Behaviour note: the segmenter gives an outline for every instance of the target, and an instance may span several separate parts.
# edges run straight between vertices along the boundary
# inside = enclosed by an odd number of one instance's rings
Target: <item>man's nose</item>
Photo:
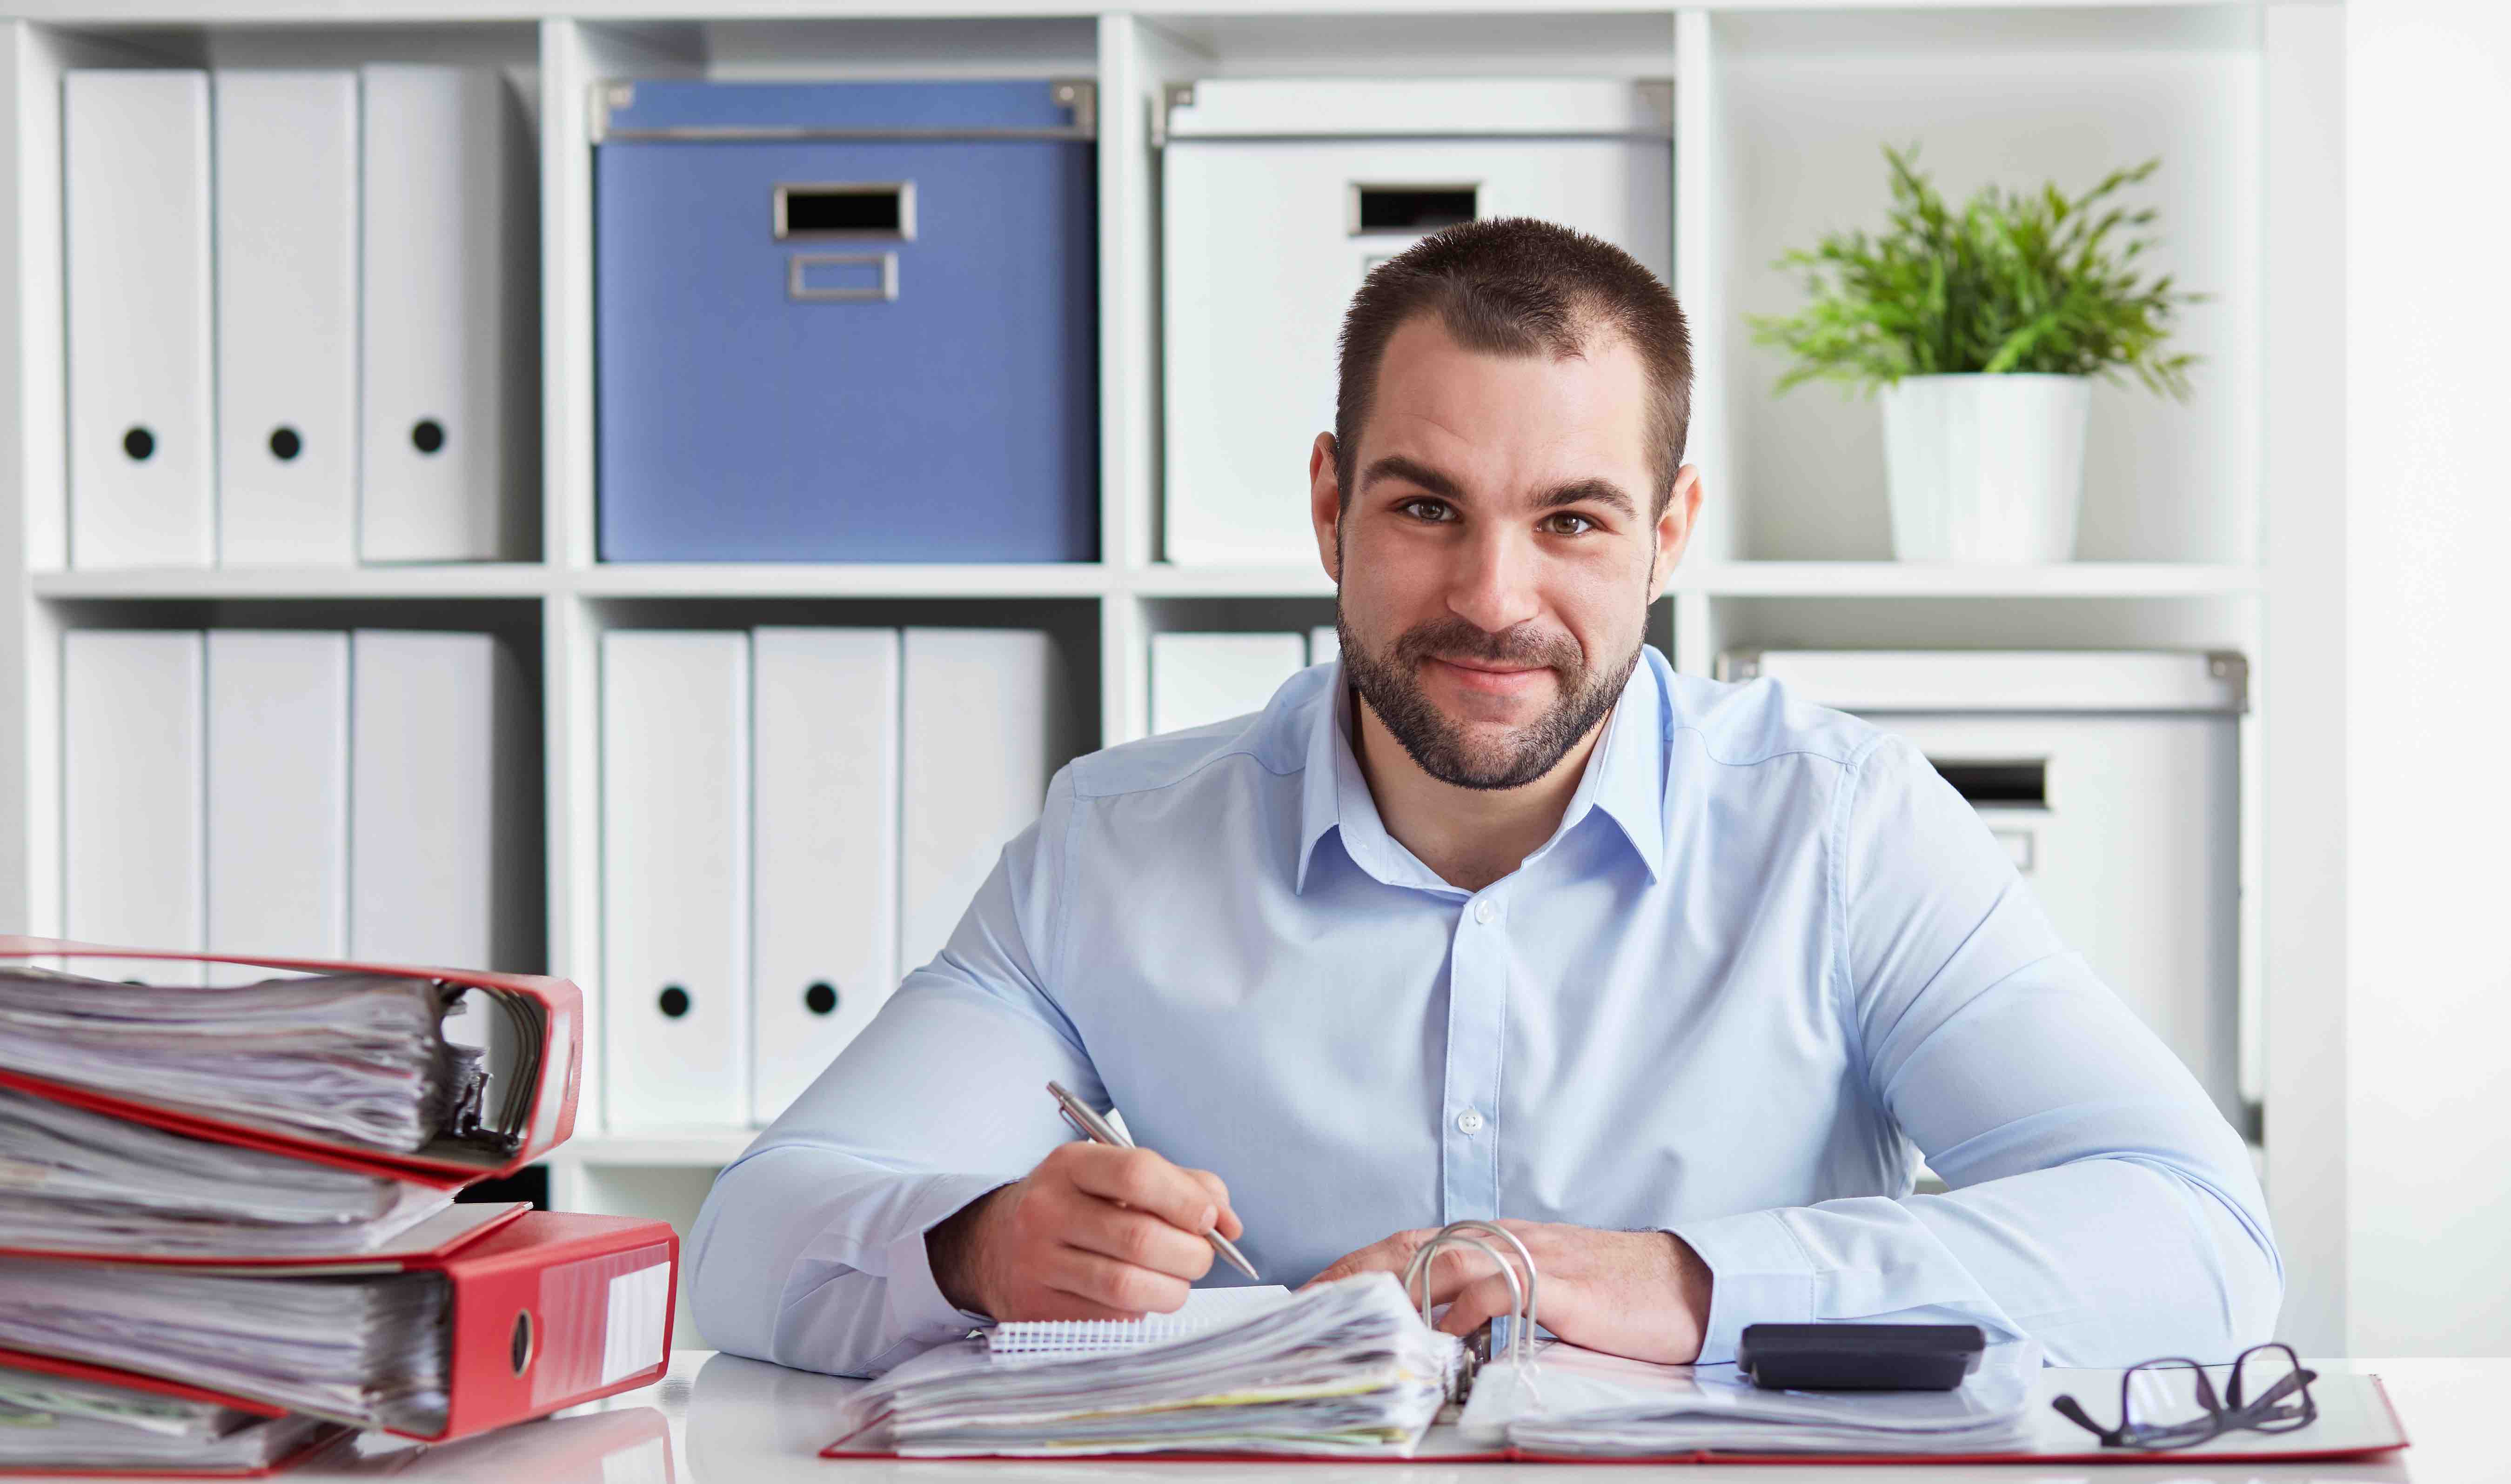
[[[1539,556],[1526,533],[1491,522],[1459,546],[1450,577],[1448,603],[1450,611],[1487,632],[1503,632],[1538,614],[1537,576]]]

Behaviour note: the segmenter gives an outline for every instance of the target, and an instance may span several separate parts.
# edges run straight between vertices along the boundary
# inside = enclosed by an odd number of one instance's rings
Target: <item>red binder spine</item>
[[[465,1436],[655,1382],[668,1366],[677,1266],[677,1235],[661,1222],[531,1213],[445,1260],[451,1309],[446,1427],[431,1442]]]

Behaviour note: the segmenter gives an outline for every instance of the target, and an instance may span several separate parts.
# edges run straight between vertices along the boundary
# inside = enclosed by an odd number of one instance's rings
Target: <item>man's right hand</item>
[[[1180,1309],[1193,1281],[1209,1272],[1215,1252],[1202,1234],[1215,1228],[1234,1240],[1243,1230],[1218,1176],[1178,1166],[1151,1151],[1074,1142],[1058,1146],[1024,1179],[983,1196],[927,1233],[928,1259],[941,1293],[956,1307],[1000,1320],[1127,1318]]]

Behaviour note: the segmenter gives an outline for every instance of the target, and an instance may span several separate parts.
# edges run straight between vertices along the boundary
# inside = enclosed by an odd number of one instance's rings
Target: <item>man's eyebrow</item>
[[[1590,501],[1611,508],[1629,519],[1637,519],[1637,503],[1617,485],[1602,477],[1590,477],[1561,484],[1538,495],[1532,503],[1537,511],[1548,511]],[[1461,502],[1464,498],[1460,484],[1439,471],[1403,455],[1387,455],[1373,462],[1365,472],[1361,481],[1364,488],[1382,478],[1399,478],[1442,498]]]
[[[1364,489],[1382,478],[1400,478],[1446,499],[1459,501],[1464,498],[1461,487],[1456,481],[1437,470],[1402,455],[1388,455],[1375,461],[1364,472],[1361,482]]]
[[[1617,485],[1601,477],[1590,477],[1562,484],[1540,494],[1534,502],[1537,510],[1552,510],[1580,503],[1593,502],[1618,510],[1626,518],[1637,519],[1637,504]]]

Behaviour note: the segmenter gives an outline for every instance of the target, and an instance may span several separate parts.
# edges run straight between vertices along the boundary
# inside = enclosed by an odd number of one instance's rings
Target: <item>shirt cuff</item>
[[[1669,1229],[1695,1251],[1713,1274],[1712,1300],[1698,1363],[1733,1363],[1742,1328],[1752,1323],[1815,1321],[1817,1274],[1809,1257],[1777,1211],[1763,1210],[1723,1217]]]
[[[970,1329],[988,1326],[995,1322],[988,1316],[958,1309],[941,1292],[931,1267],[926,1241],[929,1231],[982,1197],[1010,1182],[998,1177],[969,1177],[966,1195],[947,1203],[932,1220],[892,1241],[886,1249],[886,1328],[892,1343],[925,1347],[964,1336]]]

